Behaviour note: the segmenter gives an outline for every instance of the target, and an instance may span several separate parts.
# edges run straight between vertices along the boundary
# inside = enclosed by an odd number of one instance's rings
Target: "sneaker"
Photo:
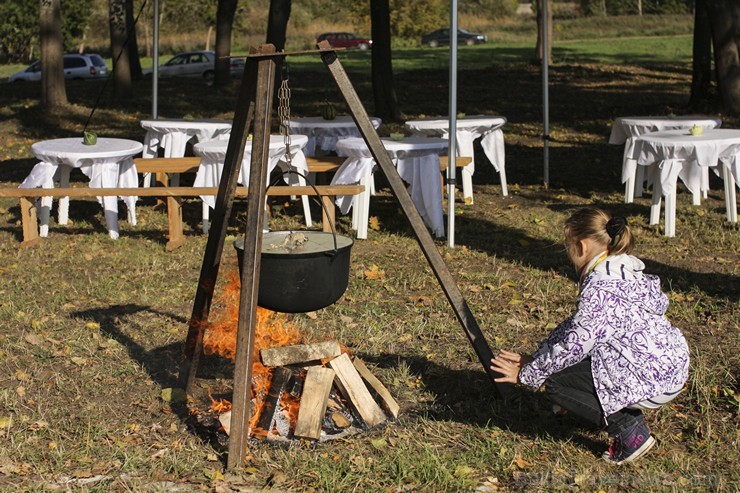
[[[567,409],[564,408],[556,404],[552,404],[552,410],[553,414],[560,416],[562,416],[568,413]]]
[[[613,437],[609,448],[602,456],[603,459],[615,465],[619,465],[635,461],[644,455],[655,445],[656,441],[651,435],[646,423],[642,419],[631,427]]]

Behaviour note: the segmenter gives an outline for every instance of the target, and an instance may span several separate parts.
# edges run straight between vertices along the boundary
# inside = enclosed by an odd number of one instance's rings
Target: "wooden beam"
[[[348,354],[343,354],[328,362],[329,366],[336,372],[336,376],[335,380],[340,390],[360,416],[368,427],[373,427],[386,421],[387,419],[383,411],[369,392],[362,379],[350,360]]]
[[[215,187],[158,187],[136,188],[92,188],[81,187],[77,188],[0,188],[0,197],[80,197],[117,196],[159,197],[191,197],[205,195],[217,195],[219,189]],[[307,195],[355,195],[364,192],[364,185],[320,185],[316,186],[318,193],[310,186],[281,185],[272,187],[267,191],[267,195],[272,196]],[[248,196],[248,188],[238,186],[235,190],[235,195],[241,197]]]
[[[275,413],[278,411],[280,400],[292,376],[292,372],[287,368],[280,366],[273,371],[270,388],[260,411],[260,416],[257,425],[257,429],[265,431],[268,436],[275,421]]]
[[[316,366],[308,369],[304,384],[294,435],[301,438],[319,439],[323,420],[326,410],[329,396],[335,375],[335,371],[330,368]]]
[[[335,341],[326,341],[317,343],[286,346],[262,349],[260,352],[262,363],[266,366],[281,366],[306,363],[313,361],[335,357],[341,354],[341,349],[339,344]]]

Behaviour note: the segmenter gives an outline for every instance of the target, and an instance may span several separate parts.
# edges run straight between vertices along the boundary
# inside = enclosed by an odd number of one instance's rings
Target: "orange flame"
[[[263,365],[260,360],[259,350],[263,349],[295,344],[301,340],[297,326],[289,321],[286,316],[258,306],[254,346],[252,373],[252,387],[251,396],[255,409],[261,410],[263,401],[269,390],[271,379],[271,370]],[[222,308],[210,322],[208,328],[204,333],[203,350],[206,355],[218,355],[234,360],[236,355],[236,340],[239,309],[240,287],[240,278],[236,272],[231,272],[228,276],[223,290],[219,298],[218,303]],[[254,429],[260,413],[256,411],[250,419],[250,429]]]

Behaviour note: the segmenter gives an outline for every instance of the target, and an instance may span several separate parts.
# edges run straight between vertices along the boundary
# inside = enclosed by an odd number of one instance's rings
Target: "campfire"
[[[319,441],[342,437],[377,426],[398,416],[399,406],[385,386],[375,377],[362,360],[334,340],[305,344],[296,326],[286,315],[259,307],[255,339],[250,402],[251,414],[248,433],[250,437],[276,441],[287,441],[298,439]],[[203,350],[205,355],[216,355],[233,360],[236,355],[236,338],[240,288],[239,277],[233,273],[226,283],[217,305],[224,307],[210,322],[205,332]],[[196,411],[202,418],[215,416],[222,432],[229,435],[231,401],[222,397],[214,398],[209,390],[209,404],[207,413]]]

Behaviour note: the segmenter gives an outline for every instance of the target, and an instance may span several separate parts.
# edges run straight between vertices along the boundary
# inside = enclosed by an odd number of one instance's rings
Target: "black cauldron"
[[[347,288],[349,275],[350,253],[353,242],[351,238],[331,233],[315,231],[272,231],[263,233],[262,241],[260,277],[259,284],[258,305],[278,312],[297,313],[313,311],[331,305],[339,299]],[[238,238],[234,244],[237,251],[240,273],[242,269],[244,238]]]

